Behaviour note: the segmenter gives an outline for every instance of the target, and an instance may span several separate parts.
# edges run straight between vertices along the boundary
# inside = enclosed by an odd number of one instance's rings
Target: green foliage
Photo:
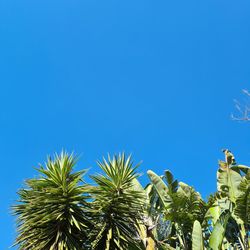
[[[72,172],[77,159],[72,155],[63,153],[53,159],[49,158],[46,164],[37,169],[40,175],[36,178],[27,180],[25,187],[19,190],[19,201],[12,209],[17,218],[17,233],[16,244],[20,250],[79,250],[83,249],[90,250],[166,250],[170,249],[185,250],[213,250],[225,249],[250,250],[250,174],[249,167],[237,164],[233,154],[227,149],[223,151],[225,155],[225,161],[219,161],[219,168],[217,172],[217,192],[204,201],[194,188],[182,182],[175,180],[171,172],[167,170],[162,177],[151,170],[147,171],[150,182],[145,188],[139,183],[137,170],[138,165],[134,166],[131,157],[126,157],[125,154],[116,155],[97,163],[103,173],[90,176],[95,184],[89,185],[82,183],[82,176],[86,171]]]
[[[235,212],[234,210],[235,215],[241,219],[249,230],[250,228],[250,171],[248,171],[247,175],[242,178],[241,183],[240,182],[238,189],[239,187],[240,194],[237,198],[236,203]]]
[[[96,182],[97,186],[93,187],[91,192],[93,201],[92,203],[93,211],[92,215],[96,225],[92,233],[95,239],[92,243],[92,248],[101,250],[105,249],[128,249],[128,245],[136,245],[140,243],[135,241],[138,236],[135,225],[135,220],[140,218],[140,212],[142,211],[143,199],[143,194],[133,188],[135,178],[137,178],[136,170],[138,166],[133,167],[133,163],[130,156],[127,159],[124,154],[112,157],[112,160],[109,156],[107,161],[105,158],[102,162],[97,163],[104,173],[92,176],[90,177]]]
[[[194,223],[193,227],[192,238],[192,250],[203,250],[204,248],[204,244],[202,228],[200,222],[196,220]]]
[[[230,215],[229,211],[222,213],[216,222],[213,228],[213,230],[209,239],[209,245],[213,250],[217,250],[221,249],[221,244],[222,246],[224,236],[225,234],[226,228]]]
[[[28,249],[39,250],[43,249],[76,250],[82,249],[83,243],[87,236],[86,228],[90,224],[86,213],[87,203],[86,204],[88,186],[81,183],[82,174],[86,171],[71,173],[77,159],[72,155],[67,155],[65,152],[60,155],[56,155],[54,161],[49,157],[45,167],[41,166],[38,170],[40,174],[39,178],[31,179],[26,181],[26,187],[18,191],[20,199],[18,205],[13,206],[14,215],[17,215],[18,231],[18,236],[16,240],[19,249],[28,250]]]
[[[165,176],[162,178],[157,175],[153,171],[149,170],[148,173],[149,177],[157,192],[160,200],[163,206],[162,212],[164,216],[165,221],[169,221],[171,224],[171,232],[166,239],[166,243],[167,242],[175,247],[179,246],[184,249],[190,247],[191,247],[193,223],[197,220],[202,222],[205,216],[207,210],[204,202],[201,198],[200,194],[196,192],[193,188],[182,182],[175,181],[170,171],[165,171]],[[167,183],[164,183],[164,178]]]

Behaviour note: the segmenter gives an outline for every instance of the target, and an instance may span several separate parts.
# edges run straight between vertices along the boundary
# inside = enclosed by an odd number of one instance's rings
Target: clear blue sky
[[[26,179],[37,175],[33,167],[44,162],[46,156],[64,148],[82,155],[77,169],[91,167],[90,174],[98,171],[95,161],[108,153],[125,151],[134,155],[135,162],[143,160],[140,171],[145,173],[148,168],[160,174],[166,169],[170,169],[178,179],[194,186],[205,197],[216,189],[215,180],[218,159],[223,157],[221,149],[226,147],[231,149],[241,163],[250,164],[250,124],[234,122],[230,120],[230,113],[234,111],[233,98],[241,98],[241,89],[250,87],[250,15],[250,2],[241,0],[177,1],[161,0],[157,1],[137,0],[115,1],[75,0],[71,1],[55,0],[51,1],[3,0],[0,3],[0,81],[1,85],[0,98],[0,124],[1,180],[0,185],[1,249],[7,249],[13,242],[15,231],[14,220],[10,214],[10,206],[17,198],[16,192]],[[146,184],[147,178],[144,174],[141,181]]]

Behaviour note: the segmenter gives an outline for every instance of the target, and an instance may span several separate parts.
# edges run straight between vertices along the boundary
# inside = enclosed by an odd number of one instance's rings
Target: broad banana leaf
[[[138,219],[137,221],[137,226],[136,226],[141,239],[146,250],[155,250],[156,248],[156,244],[153,233],[151,230],[150,233],[142,221],[141,223]],[[148,206],[150,206],[150,200],[147,191],[144,189],[143,188],[139,181],[135,178],[134,178],[132,182],[133,182],[133,187],[132,185],[133,190],[140,191],[145,197],[145,204],[146,206],[143,212],[144,214],[145,219],[147,219],[149,224],[148,226],[152,226],[152,221],[148,212]]]
[[[192,250],[204,250],[204,242],[202,233],[202,229],[199,221],[196,220],[194,223],[193,227],[192,238]]]
[[[163,203],[164,207],[167,207],[169,202],[168,192],[168,188],[167,186],[161,178],[157,174],[150,170],[148,170],[147,173],[158,194],[161,201]]]
[[[235,203],[236,199],[241,193],[239,189],[238,188],[240,184],[242,179],[241,175],[237,172],[228,167],[229,168],[223,169],[219,169],[217,172],[217,185],[218,191],[228,193],[228,195],[231,201]]]
[[[248,166],[242,165],[235,165],[230,168],[238,172],[241,171],[246,174],[248,173],[246,172],[248,172],[250,168]]]
[[[209,208],[207,212],[206,217],[212,220],[213,225],[215,225],[215,224],[219,218],[220,217],[221,209],[218,203],[218,201],[216,201],[213,205],[213,206]]]
[[[248,172],[248,174],[242,178],[242,180],[239,186],[239,188],[241,192],[241,194],[237,197],[235,211],[234,209],[234,214],[239,218],[247,225],[250,227],[250,172]]]
[[[227,210],[227,212],[222,213],[220,217],[217,221],[214,227],[211,235],[209,239],[209,247],[210,247],[214,250],[220,250],[223,240],[225,234],[226,228],[227,223],[230,216],[230,214]]]

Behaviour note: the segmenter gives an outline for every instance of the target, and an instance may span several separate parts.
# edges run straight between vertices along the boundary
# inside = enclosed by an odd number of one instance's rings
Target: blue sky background
[[[161,175],[165,169],[170,169],[179,180],[183,180],[200,191],[204,198],[216,189],[216,178],[217,160],[223,158],[222,148],[230,148],[241,163],[250,164],[250,124],[234,122],[230,119],[230,114],[234,111],[233,98],[241,99],[241,89],[250,87],[250,70],[249,66],[250,54],[250,2],[241,0],[177,1],[158,1],[136,0],[116,1],[72,0],[34,1],[0,0],[0,110],[0,140],[1,174],[0,191],[1,249],[7,249],[13,242],[15,231],[14,219],[10,216],[10,206],[17,198],[16,192],[26,179],[37,175],[33,167],[45,161],[47,155],[66,149],[82,155],[77,168],[90,168],[90,174],[98,171],[95,161],[108,153],[124,151],[133,154],[135,161],[143,161],[140,171],[145,173],[147,169],[151,169]],[[146,183],[148,178],[144,175],[141,182]]]

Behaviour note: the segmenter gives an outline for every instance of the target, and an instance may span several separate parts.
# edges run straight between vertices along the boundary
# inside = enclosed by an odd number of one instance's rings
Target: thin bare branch
[[[235,99],[234,101],[235,105],[236,110],[237,108],[238,115],[231,114],[231,115],[232,120],[241,121],[250,121],[250,92],[248,90],[244,89],[242,91],[244,95],[246,98],[243,99],[243,102],[239,102],[239,101]]]

